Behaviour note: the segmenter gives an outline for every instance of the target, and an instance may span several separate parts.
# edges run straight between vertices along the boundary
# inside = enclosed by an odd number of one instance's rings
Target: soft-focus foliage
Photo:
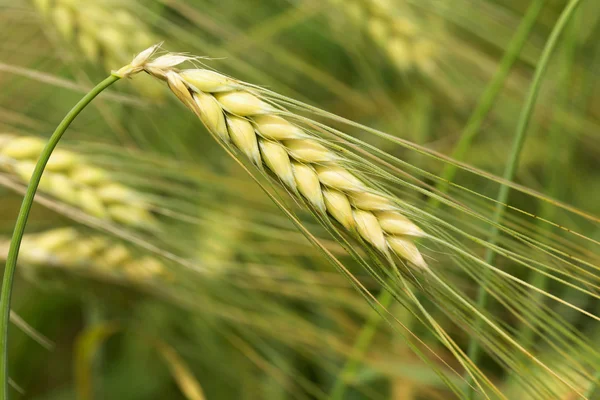
[[[550,59],[512,183],[502,179],[525,99],[545,44],[569,1],[563,0],[143,0],[0,0],[0,258],[5,257],[21,196],[43,142],[72,105],[97,82],[155,42],[164,42],[152,59],[177,51],[179,59],[163,71],[150,68],[114,85],[81,114],[61,141],[38,192],[20,257],[12,310],[32,327],[17,323],[10,332],[9,369],[16,397],[36,399],[109,398],[138,399],[438,399],[459,398],[556,399],[594,398],[600,367],[600,136],[600,114],[597,66],[600,61],[600,7],[597,1],[584,0],[567,24]],[[502,185],[511,185],[508,207],[499,225],[494,222],[497,194]],[[472,364],[466,354],[477,343],[483,355]],[[50,351],[34,341],[39,333],[55,344]],[[184,108],[161,78],[200,119]],[[488,294],[485,308],[477,299],[479,291]]]

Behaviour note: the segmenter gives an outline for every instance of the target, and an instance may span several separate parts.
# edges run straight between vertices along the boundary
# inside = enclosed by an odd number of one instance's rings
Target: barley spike
[[[252,162],[268,170],[295,196],[304,198],[312,207],[324,217],[330,216],[356,237],[360,237],[386,256],[395,254],[415,266],[426,269],[427,264],[414,242],[415,238],[425,236],[423,231],[402,214],[391,198],[362,180],[346,167],[349,163],[342,154],[327,142],[311,135],[282,115],[275,115],[280,111],[254,93],[251,87],[215,72],[200,69],[178,70],[175,66],[191,58],[173,54],[167,54],[148,61],[141,68],[150,75],[167,82],[168,86],[181,101],[196,114],[215,138],[234,151],[245,155]]]

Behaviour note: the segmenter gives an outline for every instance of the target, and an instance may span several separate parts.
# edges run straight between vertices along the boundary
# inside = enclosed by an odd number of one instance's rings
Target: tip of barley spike
[[[154,45],[148,48],[136,55],[130,63],[124,66],[118,70],[113,70],[111,74],[120,78],[128,77],[141,71],[162,44],[162,42]]]
[[[130,65],[135,68],[136,67],[141,67],[146,63],[147,63],[150,58],[158,49],[162,44],[162,42],[155,44],[154,45],[139,53],[132,61]]]

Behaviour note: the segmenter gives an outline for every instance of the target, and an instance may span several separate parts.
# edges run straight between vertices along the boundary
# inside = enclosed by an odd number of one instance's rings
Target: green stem
[[[377,310],[377,304],[374,304],[367,321],[362,327],[352,348],[351,353],[342,370],[337,377],[329,396],[330,400],[339,400],[343,399],[346,390],[347,384],[354,376],[360,364],[361,356],[365,353],[369,346],[377,329],[378,325],[382,319]],[[391,304],[393,297],[389,291],[384,288],[376,299],[384,310]]]
[[[524,17],[509,45],[501,61],[497,71],[481,97],[475,109],[471,115],[451,156],[455,160],[462,161],[491,109],[504,85],[504,83],[511,70],[513,65],[517,61],[529,35],[546,0],[537,0],[532,3]],[[440,180],[437,187],[442,193],[446,193],[449,186],[449,182],[453,180],[457,170],[457,166],[452,164],[447,164],[442,171]],[[434,208],[439,206],[439,200],[432,197],[429,204]]]
[[[95,87],[78,102],[65,117],[54,132],[42,152],[31,177],[16,223],[7,257],[0,296],[0,308],[2,314],[0,320],[0,348],[3,352],[0,358],[0,383],[3,387],[0,391],[0,400],[8,400],[8,370],[7,365],[9,317],[12,288],[19,250],[31,207],[42,175],[45,167],[54,149],[69,126],[78,114],[101,92],[115,82],[121,78],[111,75]]]
[[[570,19],[582,0],[571,0],[561,14],[547,41],[534,74],[533,81],[528,93],[524,107],[519,119],[512,148],[503,177],[507,181],[512,181],[518,166],[520,156],[534,108],[545,72],[549,63],[550,58],[558,42],[560,36]],[[489,242],[495,246],[499,235],[499,227],[505,212],[510,190],[509,185],[504,185],[500,188],[493,218],[494,224],[491,230]],[[487,282],[489,278],[490,271],[485,269],[482,284],[479,289],[477,299],[477,307],[483,312],[487,306],[488,299],[487,290]],[[477,365],[481,354],[481,349],[477,340],[473,336],[469,342],[468,354],[470,359]],[[469,398],[474,398],[475,393],[472,379],[468,373],[466,377],[467,383],[466,389],[469,394]],[[496,253],[489,248],[484,256],[487,264],[495,263]],[[483,320],[479,319],[475,330],[480,331],[483,326]]]
[[[549,132],[550,150],[549,159],[555,160],[549,167],[546,172],[544,187],[548,188],[546,193],[551,197],[560,199],[567,189],[563,183],[568,181],[567,174],[574,142],[575,133],[570,133],[563,130],[559,121],[555,121]],[[575,18],[570,25],[566,36],[564,52],[557,81],[559,85],[557,96],[557,102],[555,106],[556,114],[561,110],[570,110],[569,92],[571,85],[571,75],[576,56],[579,21]],[[535,270],[530,270],[528,281],[533,285],[543,290],[547,288],[549,280],[548,275],[539,273]],[[518,330],[524,346],[528,346],[533,343],[535,336],[534,328],[529,324],[523,322]],[[540,208],[539,215],[545,220],[553,220],[556,215],[556,208],[548,202],[543,202]],[[550,236],[554,228],[540,219],[537,223],[536,228],[540,235]],[[532,297],[534,307],[539,306],[543,301],[543,293],[536,292]]]

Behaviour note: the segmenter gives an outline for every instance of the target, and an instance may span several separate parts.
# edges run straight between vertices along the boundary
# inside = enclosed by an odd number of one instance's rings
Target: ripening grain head
[[[316,212],[339,223],[348,233],[363,240],[388,259],[395,255],[419,268],[427,269],[427,265],[413,239],[424,235],[420,228],[403,215],[392,199],[362,179],[348,168],[349,160],[327,141],[315,136],[278,114],[279,110],[254,93],[249,86],[212,71],[201,69],[177,70],[177,65],[192,58],[179,55],[168,54],[148,61],[143,67],[147,73],[166,82],[176,96],[197,115],[217,140],[237,153],[241,153],[260,168],[265,168],[294,196],[302,199]]]

